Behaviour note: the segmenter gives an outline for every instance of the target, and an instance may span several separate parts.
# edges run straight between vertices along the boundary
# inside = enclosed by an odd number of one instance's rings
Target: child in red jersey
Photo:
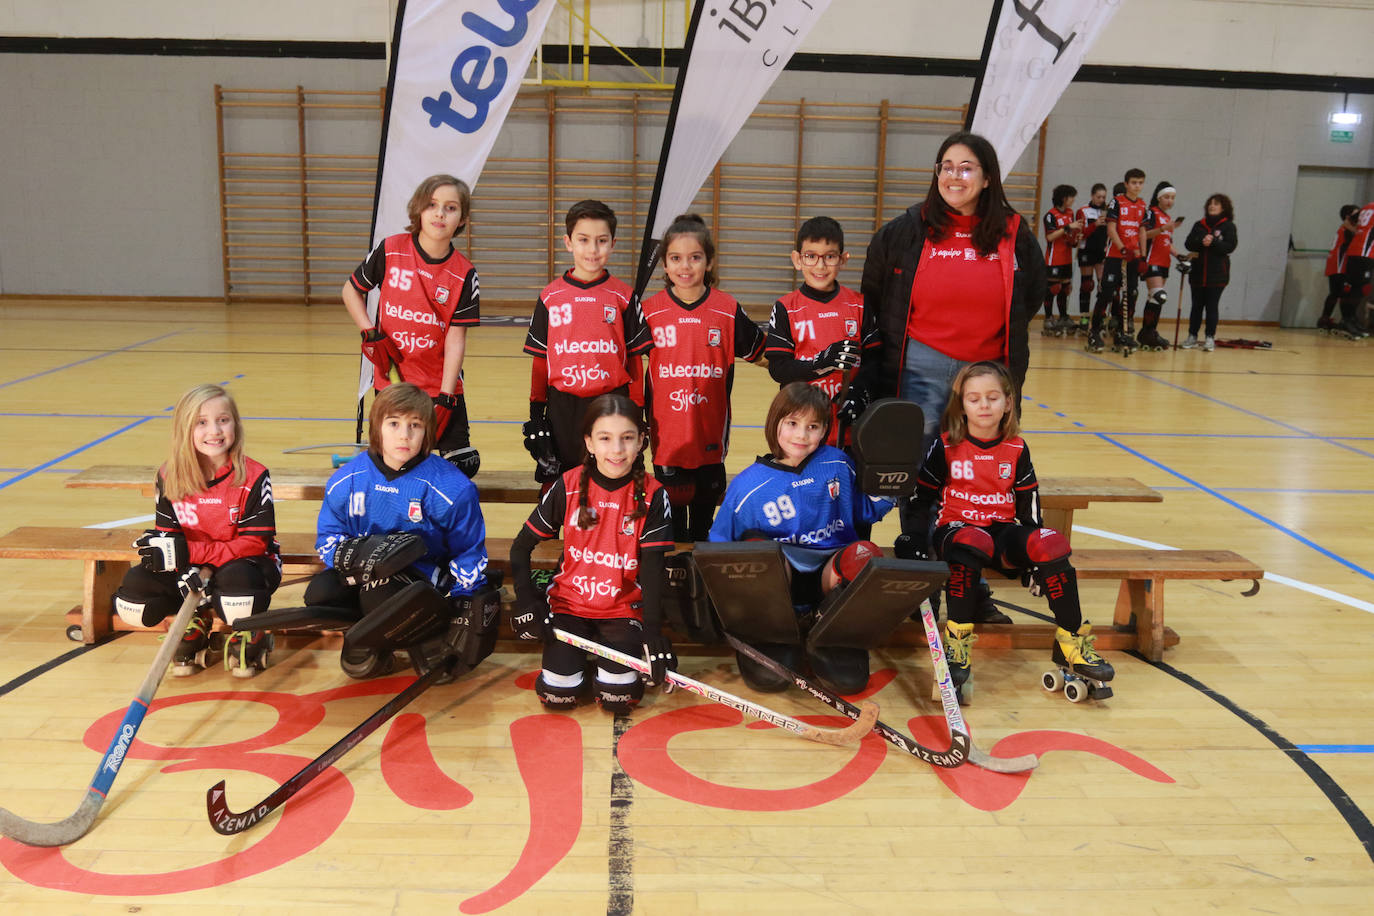
[[[943,559],[951,569],[946,586],[948,617],[945,636],[952,678],[963,702],[971,671],[970,648],[974,640],[975,583],[987,565],[1029,572],[1040,594],[1046,594],[1057,625],[1052,656],[1055,664],[1083,677],[1105,682],[1114,676],[1113,668],[1094,652],[1090,623],[1082,618],[1075,572],[1069,563],[1070,545],[1062,534],[1042,526],[1036,475],[1014,411],[1016,392],[1005,366],[985,360],[965,366],[956,376],[942,421],[942,435],[931,444],[918,477],[916,500],[922,509],[935,503],[938,512],[934,532],[923,553]]]
[[[470,212],[470,190],[464,182],[450,175],[437,174],[423,180],[408,202],[408,231],[385,238],[355,270],[341,288],[344,306],[362,334],[362,351],[373,364],[374,388],[379,391],[395,380],[414,383],[432,397],[438,425],[435,450],[471,478],[477,473],[481,457],[471,443],[462,376],[467,329],[480,323],[479,281],[473,264],[453,247],[453,239],[464,230]],[[367,314],[366,294],[381,286],[376,321]]]
[[[1089,203],[1076,211],[1076,219],[1082,226],[1082,237],[1078,250],[1077,260],[1081,275],[1079,299],[1079,331],[1085,335],[1089,330],[1089,315],[1092,305],[1092,294],[1102,274],[1108,241],[1106,232],[1105,211],[1107,200],[1107,187],[1101,183],[1095,183],[1092,187]]]
[[[529,421],[524,426],[525,445],[536,462],[536,481],[547,484],[569,469],[580,466],[585,456],[581,426],[589,403],[606,392],[626,393],[640,386],[641,363],[637,357],[653,345],[629,286],[609,274],[605,267],[614,248],[617,221],[614,211],[599,200],[584,200],[574,204],[566,214],[564,244],[573,257],[573,267],[540,292],[523,350],[532,356]]]
[[[766,337],[734,298],[715,288],[715,247],[702,217],[692,214],[677,217],[665,232],[661,244],[668,288],[645,301],[642,310],[653,337],[645,380],[645,403],[649,416],[655,476],[666,486],[674,511],[675,540],[705,540],[726,485],[724,462],[728,446],[734,359],[756,361],[762,357]]]
[[[1145,220],[1142,225],[1142,237],[1147,245],[1145,279],[1148,296],[1142,319],[1142,326],[1137,338],[1140,348],[1146,350],[1163,350],[1171,347],[1157,331],[1157,325],[1167,299],[1166,283],[1174,254],[1172,246],[1173,232],[1184,220],[1174,220],[1170,213],[1176,201],[1176,190],[1169,181],[1160,181],[1151,199]]]
[[[1368,337],[1369,333],[1360,323],[1359,310],[1374,291],[1374,201],[1364,205],[1353,218],[1355,228],[1346,250],[1346,291],[1340,302],[1342,320],[1339,330],[1345,335],[1353,338]],[[1225,199],[1226,206],[1221,210],[1226,217],[1231,217],[1229,199]],[[1207,253],[1202,253],[1204,267],[1207,262]],[[1213,195],[1223,199],[1225,195]]]
[[[1118,194],[1109,202],[1105,218],[1109,243],[1099,294],[1093,312],[1087,348],[1090,352],[1100,352],[1104,347],[1103,326],[1109,303],[1113,304],[1117,323],[1112,349],[1130,351],[1136,344],[1133,325],[1143,251],[1141,227],[1149,207],[1141,196],[1146,176],[1142,170],[1133,168],[1125,172],[1123,193]]]
[[[134,542],[142,558],[124,577],[113,602],[120,618],[133,626],[151,627],[175,613],[185,596],[194,588],[204,592],[204,604],[198,609],[175,651],[173,676],[188,676],[204,668],[215,613],[232,627],[239,619],[265,611],[281,579],[269,470],[243,453],[243,426],[233,398],[219,385],[203,384],[185,393],[173,409],[170,455],[156,476],[155,526]],[[237,677],[251,677],[266,664],[271,635],[259,632],[234,632],[226,645],[225,664]]]
[[[802,287],[775,301],[767,333],[765,352],[770,376],[782,386],[801,380],[824,391],[831,401],[827,445],[848,446],[848,432],[870,399],[881,344],[874,316],[865,313],[862,295],[838,284],[838,274],[848,260],[842,226],[830,216],[819,216],[806,220],[799,229],[791,259],[794,269],[802,274]]]
[[[1352,204],[1342,205],[1339,212],[1341,221],[1333,245],[1328,254],[1324,271],[1329,283],[1329,292],[1323,304],[1317,326],[1319,330],[1334,331],[1340,325],[1333,316],[1336,306],[1347,293],[1350,284],[1347,274],[1347,249],[1358,227],[1359,206]]]
[[[608,660],[598,658],[594,686],[598,703],[609,712],[628,713],[642,698],[645,685],[666,684],[666,669],[677,669],[671,646],[661,632],[661,597],[664,580],[664,555],[673,545],[670,510],[664,489],[645,472],[643,453],[647,432],[640,408],[623,394],[611,393],[594,399],[584,420],[585,461],[554,480],[512,544],[510,560],[517,602],[510,625],[522,639],[544,639],[542,670],[534,689],[547,709],[569,709],[576,705],[583,689],[587,652],[552,638],[550,627],[562,629],[634,656],[644,657],[652,669],[648,678]],[[564,551],[546,597],[538,595],[530,579],[531,554],[537,543],[557,536],[563,530]]]
[[[1045,315],[1042,332],[1047,336],[1060,336],[1076,327],[1067,314],[1067,303],[1072,286],[1073,252],[1081,238],[1083,223],[1075,216],[1073,207],[1077,192],[1072,185],[1062,184],[1055,187],[1052,193],[1052,207],[1043,217],[1044,238],[1046,246],[1047,292],[1044,303]],[[1057,302],[1059,319],[1055,322],[1054,309]]]

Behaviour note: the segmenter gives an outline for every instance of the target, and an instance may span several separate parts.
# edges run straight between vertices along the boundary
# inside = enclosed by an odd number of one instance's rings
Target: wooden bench
[[[1162,502],[1163,495],[1131,478],[1123,477],[1073,477],[1041,479],[1040,494],[1045,524],[1071,538],[1074,512],[1096,502]],[[150,498],[154,496],[155,466],[95,465],[69,477],[66,482],[67,487],[135,490]],[[539,499],[540,487],[528,472],[483,469],[475,478],[481,502],[534,505]],[[321,500],[331,470],[283,468],[271,472],[274,498],[280,500]]]
[[[21,527],[0,536],[0,558],[78,560],[84,563],[82,604],[68,613],[68,635],[87,644],[93,644],[105,638],[114,630],[132,629],[113,613],[113,596],[128,569],[139,557],[130,544],[144,529],[106,529],[43,527]],[[314,550],[315,535],[306,533],[279,533],[284,577],[305,578],[321,570],[323,566]],[[488,538],[489,563],[492,569],[507,570],[511,539]],[[561,549],[561,542],[551,541],[537,546],[533,559],[535,568],[555,569]]]

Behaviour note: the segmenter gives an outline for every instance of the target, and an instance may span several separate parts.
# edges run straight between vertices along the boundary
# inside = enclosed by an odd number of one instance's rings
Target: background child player
[[[465,603],[487,587],[485,528],[475,485],[451,464],[430,453],[437,428],[433,403],[426,391],[408,382],[388,386],[375,397],[369,415],[369,448],[336,470],[330,477],[319,514],[316,549],[326,568],[312,578],[305,592],[305,605],[358,610],[365,614],[376,611],[413,582],[426,582],[446,598],[455,615],[463,611]],[[391,671],[392,652],[344,651],[340,666],[350,677],[361,678]],[[411,538],[385,538],[395,533],[410,534]]]
[[[522,639],[544,639],[542,670],[534,686],[541,703],[550,710],[572,709],[583,693],[587,652],[553,638],[549,628],[554,626],[646,660],[652,669],[648,677],[599,657],[593,684],[598,704],[609,713],[626,714],[642,699],[645,685],[663,684],[667,690],[666,671],[678,667],[669,641],[661,633],[661,598],[664,581],[664,554],[673,546],[670,511],[665,491],[645,470],[643,455],[647,433],[640,408],[622,394],[606,394],[592,401],[584,420],[585,461],[564,473],[550,487],[512,544],[510,560],[517,603],[511,626]],[[538,594],[530,580],[530,556],[537,542],[556,537],[563,530],[564,547],[558,570],[545,597]]]
[[[1072,288],[1073,252],[1078,244],[1084,224],[1075,217],[1073,206],[1076,198],[1076,188],[1065,183],[1055,187],[1052,193],[1052,206],[1043,217],[1044,240],[1046,245],[1047,291],[1044,307],[1045,315],[1042,332],[1048,336],[1061,336],[1077,327],[1067,314],[1067,301]],[[1059,316],[1055,321],[1054,310],[1057,303]]]
[[[265,611],[281,579],[270,478],[267,468],[244,454],[243,426],[233,398],[221,386],[205,383],[183,394],[173,410],[170,454],[156,475],[155,527],[135,541],[142,561],[127,572],[113,600],[117,614],[130,625],[149,627],[176,613],[184,597],[193,589],[203,589],[206,604],[197,609],[175,652],[172,675],[188,676],[204,668],[215,614],[232,626],[247,616]],[[266,665],[271,643],[270,633],[233,632],[226,646],[225,663],[237,677],[251,677]]]
[[[769,454],[759,457],[732,480],[710,533],[711,542],[769,539],[782,542],[792,571],[792,602],[804,624],[824,594],[854,578],[867,559],[882,552],[857,534],[885,516],[895,503],[861,493],[853,463],[843,451],[824,443],[830,421],[830,402],[822,390],[800,381],[784,386],[771,402],[764,428]],[[863,689],[869,678],[868,653],[863,648],[820,649],[808,659],[817,678],[836,693],[851,694]],[[738,652],[737,661],[745,681],[756,690],[773,691],[786,689],[792,683]],[[756,648],[795,671],[803,669],[802,646],[762,644]]]
[[[821,389],[831,400],[827,444],[847,446],[847,431],[860,416],[869,399],[872,388],[871,380],[881,345],[875,320],[864,312],[862,295],[837,283],[839,274],[848,259],[841,225],[831,217],[821,216],[808,219],[798,230],[795,249],[790,253],[793,266],[804,278],[801,286],[775,302],[767,331],[765,351],[770,376],[781,385],[800,380]]]
[[[652,334],[653,348],[648,352],[645,403],[649,417],[655,477],[666,487],[673,507],[674,538],[681,541],[705,540],[726,483],[724,461],[728,447],[731,391],[736,357],[753,362],[761,358],[766,337],[734,298],[714,288],[716,250],[704,221],[696,214],[678,216],[665,232],[661,244],[668,288],[644,302],[643,314]]]
[[[918,476],[917,501],[927,505],[938,501],[938,515],[932,539],[934,554],[950,566],[946,589],[948,616],[945,636],[951,676],[963,702],[971,672],[970,650],[973,640],[974,586],[986,565],[1029,572],[1038,590],[1032,593],[1046,595],[1057,625],[1052,655],[1054,664],[1089,679],[1109,682],[1115,673],[1095,651],[1089,622],[1082,618],[1075,572],[1069,562],[1070,546],[1065,536],[1042,525],[1036,475],[1013,408],[1017,394],[1006,368],[988,361],[969,364],[957,374],[942,422],[942,435],[931,444]]]
[[[1174,255],[1172,246],[1173,232],[1183,222],[1172,218],[1171,214],[1176,198],[1176,190],[1169,181],[1160,181],[1152,196],[1141,234],[1148,248],[1145,260],[1145,280],[1148,296],[1144,309],[1141,329],[1136,339],[1140,348],[1146,350],[1169,350],[1170,344],[1157,332],[1157,325],[1167,300],[1166,282]]]
[[[525,445],[536,462],[536,480],[548,484],[566,470],[580,466],[584,456],[581,426],[588,405],[598,396],[613,391],[625,393],[640,386],[641,363],[638,357],[653,345],[629,287],[605,270],[615,244],[616,216],[610,207],[598,200],[583,200],[573,205],[566,214],[564,244],[573,257],[573,266],[539,294],[523,350],[532,356],[529,421],[524,426]]]
[[[1348,291],[1349,279],[1346,274],[1347,266],[1347,252],[1350,242],[1358,228],[1357,220],[1360,209],[1357,205],[1349,204],[1342,206],[1339,211],[1341,222],[1325,265],[1325,274],[1328,280],[1329,292],[1323,303],[1322,310],[1317,324],[1318,330],[1333,331],[1341,324],[1333,317],[1335,308]]]
[[[1092,352],[1100,352],[1104,346],[1102,331],[1109,304],[1113,305],[1116,321],[1113,348],[1129,352],[1135,345],[1133,322],[1141,270],[1140,263],[1142,251],[1141,225],[1149,208],[1141,196],[1146,176],[1142,170],[1133,168],[1125,172],[1124,191],[1110,199],[1105,217],[1109,246],[1102,274],[1102,282],[1093,312],[1087,349]]]
[[[469,477],[476,475],[481,457],[471,443],[462,378],[467,329],[480,323],[479,281],[473,264],[453,247],[452,240],[465,229],[470,211],[470,190],[464,182],[450,175],[438,174],[421,181],[407,205],[408,231],[384,238],[343,285],[341,294],[346,309],[362,334],[362,351],[374,365],[374,388],[379,392],[394,380],[412,382],[432,397],[436,418],[435,449]],[[375,325],[367,315],[366,294],[380,285],[380,295]]]
[[[1092,186],[1090,200],[1085,206],[1078,209],[1076,219],[1082,226],[1083,236],[1078,251],[1077,260],[1081,275],[1079,299],[1079,330],[1086,335],[1089,331],[1089,316],[1092,306],[1092,295],[1101,276],[1108,242],[1105,220],[1105,208],[1107,200],[1107,190],[1104,184],[1096,183]]]

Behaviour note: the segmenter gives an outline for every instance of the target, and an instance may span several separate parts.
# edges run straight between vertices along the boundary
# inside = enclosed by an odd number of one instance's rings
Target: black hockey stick
[[[84,836],[92,826],[120,769],[176,650],[203,596],[200,591],[192,590],[187,596],[169,628],[165,639],[99,764],[85,797],[73,814],[61,821],[50,823],[38,823],[21,818],[6,809],[0,808],[0,834],[31,846],[52,847],[66,845]]]
[[[666,679],[675,686],[734,709],[810,740],[837,746],[851,745],[858,742],[875,726],[878,710],[877,704],[869,701],[853,717],[858,721],[842,729],[828,729],[812,726],[669,669]],[[589,639],[555,628],[552,633],[559,640],[647,675],[651,668],[644,660],[618,651]]]
[[[966,762],[971,741],[967,732],[951,730],[950,747],[944,752],[927,747],[879,720],[873,723],[873,730],[890,743],[909,754],[929,764],[946,768],[956,768]],[[727,633],[726,637],[732,648],[776,674],[792,681],[795,685],[832,708],[855,720],[859,720],[861,709],[840,696],[814,683],[801,674],[788,668],[779,662]]]
[[[457,653],[450,653],[322,754],[308,764],[256,805],[241,814],[229,810],[225,796],[225,781],[221,780],[206,792],[207,815],[214,829],[222,835],[234,835],[252,827],[304,788],[339,759],[441,678],[449,673],[459,659]]]

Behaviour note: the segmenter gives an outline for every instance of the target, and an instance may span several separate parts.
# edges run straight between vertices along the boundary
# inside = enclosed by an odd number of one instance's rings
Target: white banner
[[[997,150],[1004,178],[1034,136],[1080,67],[1085,56],[1125,0],[1004,0],[985,66],[971,130],[986,137]]]
[[[402,0],[393,43],[386,126],[383,134],[371,245],[405,229],[409,197],[424,178],[437,173],[450,173],[474,188],[542,36],[556,0]],[[372,386],[371,362],[361,361],[359,398]],[[376,291],[368,297],[369,314],[376,318]]]
[[[707,0],[697,0],[692,22],[696,28],[688,40],[684,75],[680,77],[675,122],[669,124],[665,142],[666,161],[661,164],[658,204],[649,236],[658,240],[673,218],[687,209],[721,156],[816,22],[828,8],[831,0],[728,0],[710,0],[709,16],[701,15]]]

